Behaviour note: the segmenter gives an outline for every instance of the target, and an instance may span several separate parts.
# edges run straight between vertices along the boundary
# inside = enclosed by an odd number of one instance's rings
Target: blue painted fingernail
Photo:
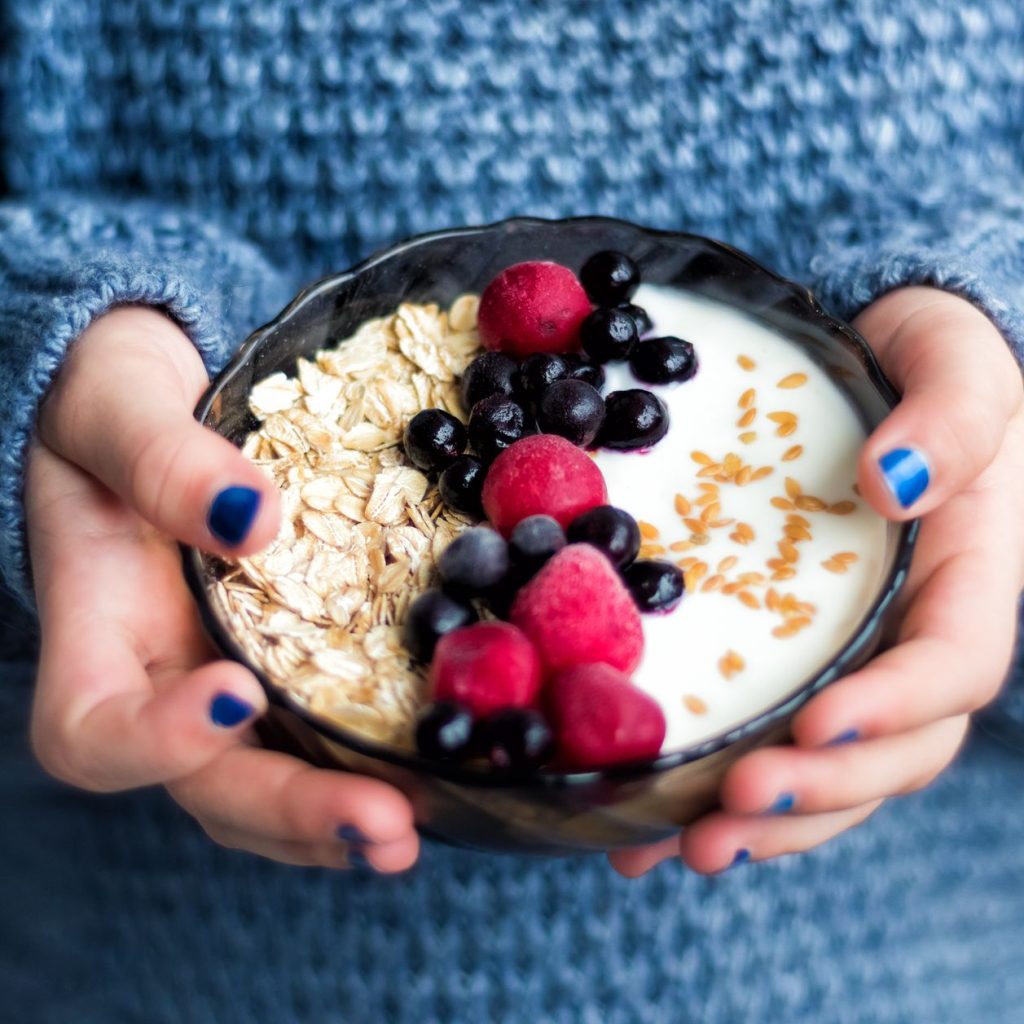
[[[372,842],[358,827],[352,824],[343,824],[337,828],[336,833],[341,840],[348,843],[359,844],[371,844]]]
[[[899,448],[888,452],[878,460],[886,485],[903,508],[908,508],[918,500],[929,485],[930,475],[928,464],[923,454],[915,448]]]
[[[257,490],[244,486],[230,486],[220,491],[213,500],[208,515],[207,523],[211,533],[220,541],[230,546],[236,546],[244,540],[256,517],[259,508],[261,497]]]
[[[850,728],[840,733],[828,742],[827,746],[837,746],[856,741],[860,735],[859,730],[855,728]]]
[[[229,693],[217,693],[210,703],[209,714],[210,718],[214,725],[224,728],[231,728],[243,722],[253,714],[254,708],[248,703]]]
[[[779,795],[775,801],[768,809],[768,813],[775,814],[779,814],[786,813],[793,809],[796,802],[795,794],[791,792],[784,792]]]
[[[749,860],[751,855],[750,850],[745,848],[741,848],[736,851],[732,863],[731,861],[730,867],[735,867]]]
[[[374,872],[376,870],[366,857],[362,850],[357,847],[353,847],[346,852],[348,867],[361,872]]]

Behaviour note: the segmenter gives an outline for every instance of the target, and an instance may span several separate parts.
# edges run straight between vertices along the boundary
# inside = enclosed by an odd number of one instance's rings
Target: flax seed
[[[653,524],[640,520],[638,525],[642,538],[649,540],[656,540],[660,535],[660,531]]]
[[[752,482],[763,479],[771,475],[774,471],[774,467],[770,466],[763,466],[754,470],[751,478]]]
[[[754,431],[744,431],[738,435],[738,439],[744,444],[752,444],[757,438],[757,433]]]
[[[782,568],[777,569],[772,573],[771,578],[774,581],[782,581],[792,579],[796,574],[796,570],[791,566],[787,566]]]
[[[701,587],[702,592],[706,591],[709,592],[719,589],[724,583],[725,579],[723,575],[716,573],[705,580]]]
[[[807,529],[811,529],[811,523],[804,517],[795,512],[786,516],[786,520],[787,524],[801,526]]]
[[[756,399],[756,392],[754,388],[749,388],[741,394],[738,404],[741,409],[750,409],[753,405]]]
[[[703,715],[707,713],[708,707],[706,703],[700,698],[694,695],[686,695],[683,699],[683,703],[687,710],[696,715]]]
[[[785,490],[789,498],[794,500],[802,494],[802,488],[798,481],[791,477],[785,477]]]
[[[705,467],[713,464],[713,460],[706,453],[696,450],[691,452],[690,456],[693,461]]]
[[[675,552],[689,550],[691,546],[690,542],[686,541],[677,541],[669,544],[669,550]]]
[[[751,466],[747,465],[741,468],[736,475],[735,482],[738,486],[744,486],[751,482],[753,474],[753,470]]]
[[[737,426],[741,428],[745,428],[750,426],[756,418],[757,412],[755,408],[748,408],[739,419],[737,422]]]
[[[792,461],[800,457],[804,450],[802,445],[797,444],[792,446],[785,451],[781,457],[782,461]]]
[[[790,437],[797,429],[797,423],[794,421],[782,424],[776,429],[776,435],[781,438]]]
[[[800,387],[806,384],[808,378],[806,374],[800,372],[796,372],[788,375],[778,382],[777,387],[784,389],[792,389]]]
[[[721,512],[721,506],[719,502],[715,501],[703,508],[700,518],[705,524],[709,524],[713,520],[717,520]]]
[[[756,596],[748,590],[742,590],[737,593],[738,599],[747,607],[754,609],[760,609],[761,605]]]
[[[737,357],[737,362],[741,368],[747,371],[751,371],[756,368],[756,364],[754,360],[747,356],[742,354]]]
[[[774,497],[770,499],[770,504],[778,509],[787,510],[791,510],[795,508],[794,504],[788,499],[780,497]]]
[[[827,505],[822,499],[808,495],[800,495],[795,500],[796,507],[801,510],[806,511],[822,511],[826,509]]]
[[[675,511],[681,516],[685,516],[689,514],[691,510],[690,502],[681,494],[677,494],[675,497]]]
[[[684,523],[691,532],[695,534],[703,534],[707,532],[708,527],[704,522],[696,518],[689,517],[684,519]]]
[[[789,563],[793,563],[799,561],[799,554],[795,546],[791,541],[787,539],[779,542],[777,546],[780,553],[784,560]]]
[[[719,562],[717,567],[720,572],[725,572],[731,569],[737,564],[738,560],[736,556],[731,555],[724,558]]]
[[[813,535],[805,527],[795,524],[789,524],[784,529],[784,533],[787,538],[795,543],[802,541],[810,541]]]

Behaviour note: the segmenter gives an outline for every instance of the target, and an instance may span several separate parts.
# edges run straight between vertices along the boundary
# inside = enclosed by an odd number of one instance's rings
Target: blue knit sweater
[[[0,1019],[25,1024],[357,1022],[745,1022],[1024,1022],[1023,757],[979,733],[953,768],[926,792],[894,804],[820,851],[703,880],[669,864],[637,883],[618,879],[600,858],[557,862],[490,857],[428,846],[420,866],[399,880],[288,869],[215,848],[158,792],[94,799],[52,784],[32,765],[24,740],[34,641],[21,493],[25,454],[38,404],[74,340],[94,316],[120,302],[154,303],[182,323],[214,373],[249,330],[276,312],[301,283],[412,232],[524,213],[553,216],[595,212],[724,238],[816,289],[825,305],[847,318],[893,286],[932,283],[974,300],[1024,353],[1024,19],[1019,0],[664,0],[362,0],[0,0],[0,572],[13,597],[0,607]],[[1009,694],[992,728],[1019,743],[1010,714],[1024,702]]]

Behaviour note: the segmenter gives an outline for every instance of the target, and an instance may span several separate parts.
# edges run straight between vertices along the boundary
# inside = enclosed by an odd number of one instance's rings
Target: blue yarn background
[[[164,307],[187,329],[213,373],[248,332],[279,309],[300,284],[413,232],[522,214],[557,216],[595,212],[718,236],[815,288],[827,306],[847,317],[898,284],[932,282],[978,302],[1020,354],[1024,345],[1024,15],[1017,0],[722,0],[422,0],[0,0],[0,570],[13,598],[0,608],[0,818],[0,1019],[35,1024],[110,1022],[500,1021],[585,1022],[1024,1022],[1022,758],[980,731],[955,766],[926,792],[890,804],[863,826],[816,852],[706,880],[667,864],[637,883],[618,879],[599,858],[548,863],[431,848],[408,878],[380,879],[284,869],[215,848],[157,792],[96,799],[62,789],[33,768],[24,740],[34,635],[21,499],[24,456],[37,406],[69,346],[93,317],[116,303],[143,301]],[[1024,723],[1021,689],[1006,696],[989,728],[1011,738],[1012,714]]]

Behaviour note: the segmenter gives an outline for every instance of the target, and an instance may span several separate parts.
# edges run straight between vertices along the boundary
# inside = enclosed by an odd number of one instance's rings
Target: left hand
[[[969,714],[994,699],[1006,675],[1012,654],[1018,596],[1024,581],[1024,399],[1020,371],[996,327],[969,302],[937,289],[917,287],[893,291],[869,307],[854,321],[904,398],[864,444],[857,478],[863,497],[892,521],[924,517],[909,578],[901,594],[896,644],[856,672],[823,690],[794,717],[792,746],[762,748],[743,757],[728,771],[720,791],[720,807],[676,836],[650,847],[613,852],[610,863],[624,876],[637,877],[665,859],[679,856],[698,873],[715,873],[744,860],[761,860],[810,849],[866,819],[886,798],[910,793],[929,784],[954,758],[967,730]],[[898,500],[901,484],[887,481],[878,461],[888,453],[907,449],[923,455],[927,469],[927,486],[905,509]],[[903,472],[902,499],[912,499],[923,477]],[[915,469],[913,454],[897,469]]]

